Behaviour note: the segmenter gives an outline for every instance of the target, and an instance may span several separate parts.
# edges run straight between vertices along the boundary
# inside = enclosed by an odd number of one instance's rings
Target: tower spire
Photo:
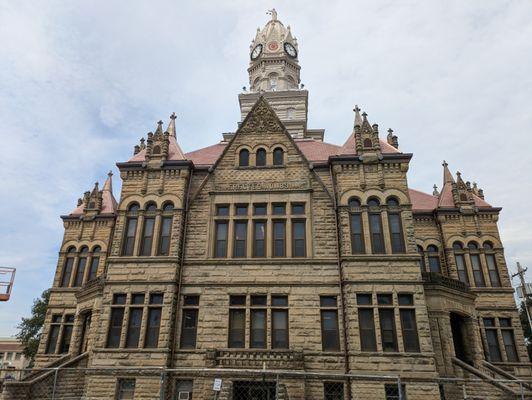
[[[102,189],[102,191],[107,191],[112,193],[112,178],[113,174],[112,171],[109,171],[107,175],[108,176],[106,180]]]
[[[177,113],[173,112],[170,117],[170,121],[169,123],[166,131],[168,132],[170,136],[175,137],[176,137],[176,131],[175,124],[176,114]]]
[[[444,187],[446,183],[454,183],[454,179],[448,167],[448,163],[444,160],[442,164],[442,165],[444,169],[444,174],[443,181]]]
[[[355,113],[354,126],[358,126],[361,127],[362,125],[362,118],[360,113],[361,109],[357,106],[356,104],[353,110]]]

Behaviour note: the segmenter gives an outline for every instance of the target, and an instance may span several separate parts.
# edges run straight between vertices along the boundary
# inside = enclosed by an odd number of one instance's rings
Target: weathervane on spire
[[[275,21],[277,20],[277,10],[276,12],[275,8],[271,8],[273,9],[267,11],[267,14],[272,16],[272,20]]]

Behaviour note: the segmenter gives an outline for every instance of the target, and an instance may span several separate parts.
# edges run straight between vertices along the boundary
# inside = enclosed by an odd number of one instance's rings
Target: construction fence
[[[360,400],[463,400],[532,399],[532,381],[513,379],[480,379],[471,376],[466,378],[415,378],[390,375],[380,375],[315,373],[300,371],[241,369],[186,368],[167,369],[153,368],[45,368],[29,370],[0,370],[0,400],[106,400],[111,399],[124,400],[128,399],[179,400]]]

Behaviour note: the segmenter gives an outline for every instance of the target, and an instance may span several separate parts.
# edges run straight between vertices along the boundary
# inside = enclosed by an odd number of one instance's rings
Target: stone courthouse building
[[[530,376],[530,365],[497,224],[501,208],[491,205],[481,189],[443,165],[441,189],[429,194],[410,188],[406,179],[412,154],[401,148],[392,130],[382,135],[366,113],[355,107],[353,130],[341,145],[324,142],[324,130],[308,127],[308,92],[300,83],[299,47],[296,39],[272,9],[271,18],[250,45],[249,88],[238,96],[242,118],[235,132],[224,133],[219,143],[187,153],[181,149],[175,114],[140,141],[129,160],[117,163],[122,184],[119,200],[115,200],[110,175],[101,189],[97,184],[80,199],[75,210],[62,217],[65,230],[36,364],[40,367],[92,369],[63,382],[70,392],[89,399],[213,399],[213,378],[223,377],[218,399],[463,399],[462,385],[438,382],[439,378],[477,378],[465,388],[475,399],[520,399],[514,385],[497,383],[492,379]],[[37,388],[50,383],[49,375],[36,373],[21,383],[6,384],[2,399],[37,398]],[[164,395],[160,396],[161,378],[135,369],[148,367],[174,369],[164,376]],[[403,393],[392,383],[374,376],[401,376]],[[265,372],[273,370],[282,374],[274,380]],[[346,374],[359,377],[347,381]],[[252,370],[266,371],[258,376]]]

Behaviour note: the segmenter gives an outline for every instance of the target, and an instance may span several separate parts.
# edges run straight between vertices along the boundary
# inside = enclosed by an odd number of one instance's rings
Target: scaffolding
[[[9,301],[14,281],[16,269],[8,267],[0,267],[0,301]]]

